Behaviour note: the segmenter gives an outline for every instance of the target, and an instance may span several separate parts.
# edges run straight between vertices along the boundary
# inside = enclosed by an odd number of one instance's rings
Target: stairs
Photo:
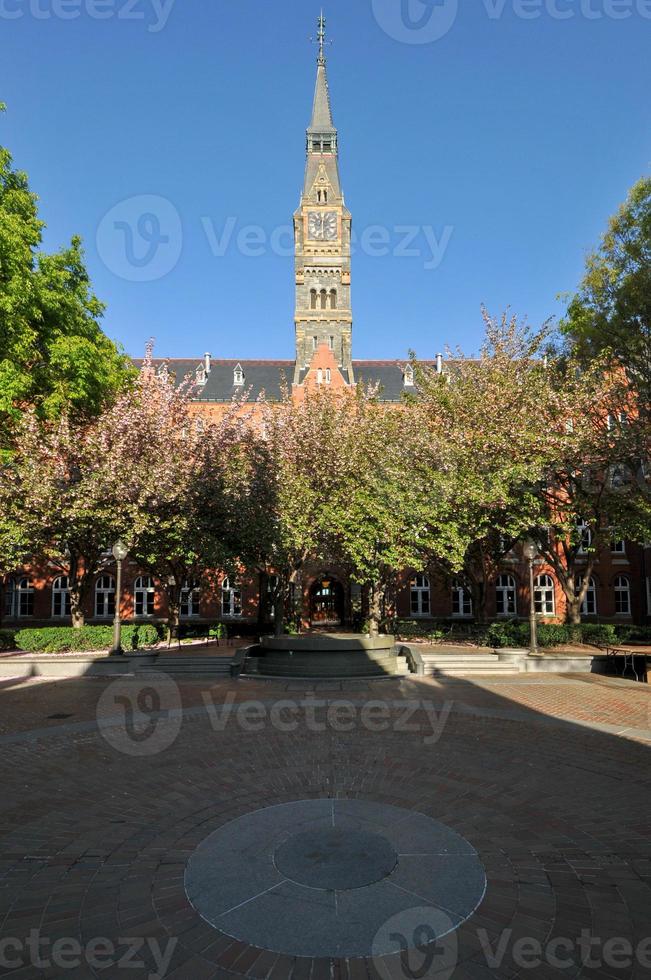
[[[322,678],[363,678],[401,676],[409,674],[409,668],[406,658],[395,654],[350,652],[344,653],[326,652],[321,655],[312,653],[277,654],[269,650],[265,655],[247,660],[246,673],[253,673],[266,677],[275,677],[315,679]]]
[[[227,657],[193,656],[182,655],[161,655],[152,663],[139,665],[136,669],[136,676],[145,677],[152,673],[162,672],[179,679],[210,679],[232,676],[235,658]]]
[[[519,673],[518,666],[508,662],[500,661],[498,655],[493,653],[431,652],[422,652],[420,655],[422,659],[425,676],[464,676]]]

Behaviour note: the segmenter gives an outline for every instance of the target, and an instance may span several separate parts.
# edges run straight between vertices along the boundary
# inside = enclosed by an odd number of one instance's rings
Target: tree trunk
[[[486,624],[488,618],[487,615],[487,590],[485,581],[471,580],[471,593],[473,598],[475,619],[478,624]]]
[[[87,577],[85,572],[80,573],[80,561],[78,556],[71,556],[69,564],[68,575],[68,581],[70,601],[71,617],[72,628],[79,629],[85,625],[85,613],[84,606],[85,590],[84,585]]]
[[[177,599],[170,602],[168,599],[168,618],[167,622],[168,628],[168,644],[170,644],[174,641],[179,641],[180,637],[180,605]]]
[[[274,636],[279,637],[284,634],[285,624],[285,599],[284,590],[277,588],[274,593],[273,601],[274,607]]]
[[[382,612],[383,586],[379,583],[373,583],[370,590],[369,605],[369,632],[371,637],[377,637],[379,634]]]
[[[269,577],[265,571],[259,572],[259,589],[257,619],[257,628],[260,635],[263,632],[268,620],[269,600],[270,598],[268,589]]]
[[[70,598],[71,620],[73,628],[78,629],[82,628],[85,624],[85,614],[83,606],[83,598],[78,584],[71,584],[69,590]]]
[[[168,646],[173,642],[180,642],[180,587],[176,576],[171,575],[165,588],[167,600],[167,614]]]
[[[581,625],[581,606],[582,600],[578,598],[569,599],[566,595],[566,623],[575,626]]]

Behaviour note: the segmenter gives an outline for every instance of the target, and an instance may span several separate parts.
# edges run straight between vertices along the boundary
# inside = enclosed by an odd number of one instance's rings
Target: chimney
[[[436,371],[439,375],[443,373],[443,356],[440,352],[436,356]]]
[[[211,353],[204,353],[204,363],[206,374],[210,373],[211,369]]]

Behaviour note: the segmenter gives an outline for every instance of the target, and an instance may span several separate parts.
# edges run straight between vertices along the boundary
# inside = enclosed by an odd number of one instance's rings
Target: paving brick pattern
[[[94,680],[6,683],[0,687],[2,734],[25,733],[17,742],[0,737],[0,767],[2,838],[0,856],[0,935],[22,942],[35,928],[50,946],[57,938],[72,938],[83,946],[102,936],[114,943],[113,965],[100,969],[85,962],[75,969],[36,966],[24,953],[24,967],[0,970],[10,977],[148,977],[156,970],[153,945],[177,939],[165,976],[174,980],[237,977],[277,980],[380,980],[413,977],[417,962],[293,958],[250,947],[211,928],[190,905],[182,885],[186,861],[203,839],[227,821],[260,807],[301,799],[342,797],[381,802],[419,811],[447,824],[475,847],[487,872],[488,890],[477,912],[456,932],[455,972],[436,974],[436,959],[425,975],[473,980],[494,977],[648,977],[651,970],[640,954],[621,966],[602,954],[606,941],[615,937],[636,946],[651,935],[651,799],[649,687],[618,679],[547,677],[443,681],[389,681],[317,684],[227,681],[215,685],[211,695],[220,703],[229,693],[235,704],[256,698],[263,702],[262,720],[255,731],[233,720],[217,730],[200,707],[206,685],[185,683],[181,693],[188,710],[173,744],[155,756],[143,757],[117,752],[92,725],[95,705],[107,682]],[[388,720],[380,731],[354,721],[349,732],[328,723],[328,703],[313,709],[320,731],[299,712],[297,730],[283,731],[270,721],[267,708],[278,698],[300,701],[311,696],[320,701],[348,700],[362,708],[369,699],[384,701]],[[584,929],[595,942],[594,966],[584,966],[574,948],[571,965],[561,968],[546,960],[527,970],[516,953],[518,939],[576,941]],[[423,705],[407,721],[404,702],[422,699],[437,711],[450,705],[438,739],[432,739],[432,719]],[[135,954],[140,970],[118,960],[133,953],[132,939],[148,941]],[[486,954],[507,936],[503,957],[497,965]],[[155,719],[156,726],[176,725],[175,719]]]

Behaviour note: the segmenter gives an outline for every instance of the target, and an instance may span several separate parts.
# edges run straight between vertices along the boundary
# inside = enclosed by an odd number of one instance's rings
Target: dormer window
[[[414,373],[412,365],[406,365],[403,371],[403,382],[405,387],[412,387],[414,384]]]
[[[234,370],[234,374],[233,383],[235,387],[239,387],[243,386],[245,379],[243,369],[239,363]]]
[[[196,370],[195,374],[196,384],[199,386],[204,386],[207,380],[207,376],[205,368],[202,364]]]

